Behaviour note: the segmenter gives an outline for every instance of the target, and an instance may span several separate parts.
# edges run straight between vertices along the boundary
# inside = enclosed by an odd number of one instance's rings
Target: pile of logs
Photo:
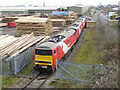
[[[0,29],[2,27],[6,27],[6,23],[0,23]]]
[[[21,17],[6,17],[2,19],[2,23],[13,22],[19,18]]]
[[[66,24],[66,20],[64,19],[51,19],[52,25],[54,27],[60,27],[65,25]]]
[[[64,16],[58,15],[54,16],[50,16],[48,17],[54,20],[55,19],[64,19],[66,23],[64,24],[69,25],[72,23],[76,20],[77,20],[77,13],[72,12],[74,11],[69,11],[68,16]],[[54,25],[54,24],[53,23],[53,25]]]
[[[2,58],[15,56],[20,53],[22,52],[31,46],[38,42],[42,40],[44,40],[50,37],[46,36],[47,37],[43,36],[34,36],[34,34],[32,33],[30,34],[22,35],[21,37],[17,37],[6,35],[1,35],[0,38],[0,51]]]
[[[51,33],[52,33],[52,24],[50,19],[46,18],[38,18],[31,17],[27,18],[20,18],[14,22],[16,22],[17,34],[19,35],[17,36],[25,34],[31,34],[29,33],[33,32],[35,36],[38,36],[42,34],[43,35],[47,35]]]
[[[74,19],[74,22],[77,18],[77,13],[72,12],[74,11],[69,11],[68,18],[69,19]]]

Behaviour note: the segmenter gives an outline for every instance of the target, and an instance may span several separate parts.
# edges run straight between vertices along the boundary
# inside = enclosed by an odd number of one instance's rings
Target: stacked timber
[[[72,12],[74,11],[69,11],[68,15],[64,15],[60,14],[56,15],[51,16],[53,15],[49,16],[49,18],[54,19],[65,19],[66,21],[66,25],[70,25],[72,23],[76,20],[77,20],[77,13]]]
[[[40,41],[46,38],[45,36],[34,36],[34,34],[32,33],[30,34],[22,35],[21,37],[17,37],[6,35],[1,35],[0,38],[0,51],[2,58],[16,56],[18,54],[22,52],[31,46]]]
[[[31,34],[29,33],[33,32],[35,36],[43,35],[47,35],[51,33],[52,33],[52,24],[50,19],[46,18],[37,18],[30,17],[26,18],[20,18],[14,22],[16,22],[16,24],[17,32],[18,36],[25,34]]]
[[[0,18],[0,24],[2,22],[2,18]]]
[[[77,13],[72,12],[74,11],[69,11],[68,18],[66,20],[66,25],[70,25],[71,24],[76,20],[77,20]]]
[[[109,19],[109,24],[111,25],[115,25],[116,24],[117,25],[118,24],[118,20],[113,20]]]
[[[66,20],[64,19],[51,19],[52,25],[54,27],[60,27],[65,25],[66,24]]]
[[[69,19],[74,19],[74,21],[77,20],[77,13],[72,12],[74,11],[69,11],[68,18]]]
[[[2,23],[13,22],[19,18],[21,17],[5,17],[2,19]]]
[[[69,25],[71,24],[76,20],[72,19],[66,19],[66,25]]]
[[[6,27],[6,23],[0,23],[0,29],[2,27]]]
[[[60,30],[64,30],[64,27],[53,27],[52,30],[53,28],[53,32],[59,32]]]
[[[96,21],[94,21],[90,20],[92,21],[87,21],[87,26],[85,27],[92,28],[90,27],[95,27],[96,25]]]

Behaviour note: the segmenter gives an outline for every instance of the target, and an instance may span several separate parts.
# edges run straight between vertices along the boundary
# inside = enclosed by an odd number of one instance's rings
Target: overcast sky
[[[0,6],[4,6],[9,5],[9,6],[16,5],[22,5],[20,4],[27,5],[31,5],[29,4],[34,5],[38,5],[43,6],[43,2],[45,2],[45,5],[48,6],[69,6],[77,4],[90,5],[98,5],[101,1],[102,5],[110,4],[108,3],[113,4],[117,4],[119,0],[0,0]]]

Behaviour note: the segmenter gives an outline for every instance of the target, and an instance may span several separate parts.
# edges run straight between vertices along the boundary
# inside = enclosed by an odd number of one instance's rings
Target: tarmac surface
[[[11,28],[3,27],[5,28],[0,28],[0,35],[7,35],[5,34],[16,36],[17,35],[16,28]]]

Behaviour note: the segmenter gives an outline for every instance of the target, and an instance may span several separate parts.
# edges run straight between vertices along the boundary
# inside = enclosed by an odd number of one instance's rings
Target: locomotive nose
[[[48,66],[52,65],[52,50],[44,50],[36,49],[35,52],[35,65],[38,66],[36,65],[41,66]]]
[[[47,65],[51,65],[52,63],[52,56],[40,55],[35,55],[35,64],[42,66],[45,65],[46,66]]]

